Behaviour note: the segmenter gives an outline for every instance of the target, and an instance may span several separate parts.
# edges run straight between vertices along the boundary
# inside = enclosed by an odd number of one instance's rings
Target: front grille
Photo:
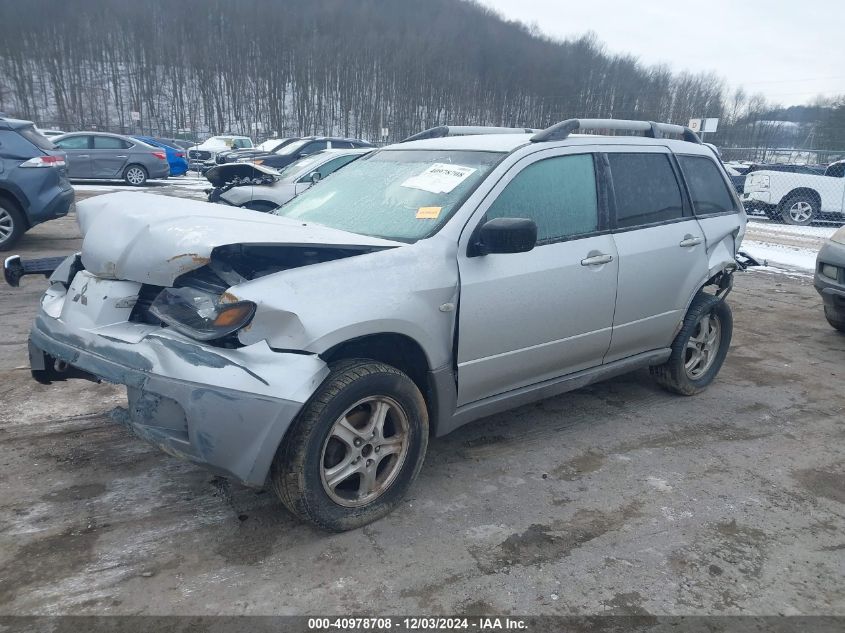
[[[189,150],[189,158],[197,160],[208,160],[211,156],[211,152],[204,150]]]

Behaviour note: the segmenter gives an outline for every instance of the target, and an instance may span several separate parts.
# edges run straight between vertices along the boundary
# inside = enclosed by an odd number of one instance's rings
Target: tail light
[[[180,151],[175,154],[177,158],[185,158],[185,152],[182,152]]]
[[[22,163],[19,167],[25,167],[29,168],[38,167],[64,167],[66,164],[64,156],[49,155],[45,155],[32,158]]]
[[[151,153],[153,154],[153,156],[161,160],[166,160],[166,153],[162,151],[155,151]]]

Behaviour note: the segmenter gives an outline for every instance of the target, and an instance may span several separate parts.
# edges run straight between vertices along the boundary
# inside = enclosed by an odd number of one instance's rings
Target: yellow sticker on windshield
[[[416,214],[416,219],[437,219],[443,207],[433,207],[420,207]]]

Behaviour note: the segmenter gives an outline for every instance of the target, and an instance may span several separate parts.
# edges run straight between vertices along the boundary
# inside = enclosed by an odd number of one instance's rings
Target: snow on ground
[[[815,268],[817,250],[791,247],[780,244],[754,241],[745,239],[742,244],[742,250],[761,262],[765,261],[770,269],[778,269],[784,271],[799,271],[812,272]]]
[[[771,270],[812,272],[815,268],[816,255],[822,244],[838,230],[839,226],[796,226],[779,224],[750,218],[741,249],[759,260],[766,260]]]

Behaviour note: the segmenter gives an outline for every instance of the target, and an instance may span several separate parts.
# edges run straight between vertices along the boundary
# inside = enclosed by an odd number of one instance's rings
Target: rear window
[[[119,138],[103,136],[94,136],[94,149],[126,149],[129,147],[129,143]],[[139,141],[140,145],[147,146],[146,144]]]
[[[735,204],[719,169],[713,161],[705,157],[695,156],[677,156],[680,165],[689,190],[695,212],[701,214],[736,212]]]
[[[612,153],[607,155],[610,163],[616,204],[616,228],[626,228],[675,220],[683,216],[683,203],[680,189],[668,156],[661,153]]]
[[[17,129],[18,133],[35,146],[44,151],[55,150],[56,146],[50,140],[35,129],[33,125]]]

